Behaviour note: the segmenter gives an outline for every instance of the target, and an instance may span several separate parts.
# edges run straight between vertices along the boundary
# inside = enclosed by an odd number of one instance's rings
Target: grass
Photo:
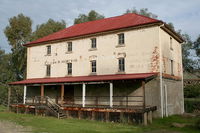
[[[187,118],[180,116],[171,116],[167,118],[161,119],[155,119],[151,125],[145,127],[141,125],[133,125],[114,123],[107,123],[103,122],[86,120],[70,119],[64,119],[60,120],[52,117],[49,117],[35,116],[27,114],[19,114],[8,112],[0,112],[0,121],[3,120],[9,121],[26,127],[32,127],[34,133],[39,133],[37,132],[50,133],[92,133],[139,133],[156,131],[167,131],[169,132],[174,131],[182,133],[199,133],[200,131],[199,130],[194,128],[193,126],[197,118]],[[182,128],[176,128],[171,126],[173,122],[187,124],[190,125]]]

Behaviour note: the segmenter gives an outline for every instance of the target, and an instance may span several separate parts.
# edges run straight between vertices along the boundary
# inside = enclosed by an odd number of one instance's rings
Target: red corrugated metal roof
[[[18,81],[10,83],[10,85],[14,85],[27,84],[35,84],[52,83],[67,83],[80,82],[84,82],[101,81],[105,81],[120,80],[137,79],[144,79],[158,74],[156,73],[141,73],[137,74],[123,74],[107,75],[102,75],[88,76],[84,76],[68,77],[51,78],[42,78],[28,79],[20,81]]]
[[[131,27],[153,23],[162,22],[162,21],[154,19],[140,15],[132,13],[130,13],[123,15],[114,17],[97,20],[74,25],[57,32],[44,37],[26,44],[23,45],[26,46],[31,46],[31,44],[36,44],[38,43],[50,41],[57,40],[74,37],[85,35],[87,35],[100,32],[109,31],[124,28]]]

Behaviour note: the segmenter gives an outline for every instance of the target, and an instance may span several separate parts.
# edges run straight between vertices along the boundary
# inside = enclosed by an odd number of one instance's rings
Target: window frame
[[[72,63],[67,63],[67,75],[72,75]]]
[[[170,60],[170,65],[171,75],[174,75],[174,61],[172,60]]]
[[[173,39],[174,38],[170,37],[170,50],[173,50]]]
[[[47,45],[46,48],[47,52],[46,50],[47,54],[47,55],[51,55],[51,45]]]
[[[49,64],[47,65],[46,66],[46,77],[50,77],[51,75],[51,65]]]
[[[97,62],[98,61],[94,60],[89,61],[91,62],[91,73],[97,73]]]
[[[125,72],[125,58],[118,58],[118,72]]]
[[[67,42],[67,52],[72,52],[73,50],[72,42]]]
[[[91,38],[91,49],[96,49],[97,47],[97,39],[95,38]]]
[[[125,37],[124,33],[120,33],[119,35],[118,33],[118,45],[124,45],[125,43]]]

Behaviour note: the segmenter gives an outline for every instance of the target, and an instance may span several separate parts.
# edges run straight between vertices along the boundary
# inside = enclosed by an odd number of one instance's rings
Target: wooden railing
[[[64,101],[62,102],[61,102],[60,98],[56,100],[59,100],[57,101],[52,99],[48,97],[41,97],[27,98],[26,101],[27,104],[47,104],[51,105],[53,103],[59,103],[63,105],[61,106],[82,106],[82,96],[74,96],[72,97],[64,97]],[[124,107],[124,108],[132,106],[143,106],[144,101],[143,96],[113,96],[112,98],[113,106],[116,107]],[[110,97],[108,96],[86,96],[85,99],[85,107],[109,107],[110,105]],[[57,108],[61,107],[59,105],[59,104],[56,104]],[[48,99],[50,100],[47,100]]]

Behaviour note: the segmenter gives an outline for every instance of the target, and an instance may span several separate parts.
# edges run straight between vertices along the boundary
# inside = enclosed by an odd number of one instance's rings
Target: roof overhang
[[[158,74],[156,73],[139,73],[135,74],[122,74],[104,75],[86,76],[82,76],[66,77],[48,78],[38,78],[28,79],[20,81],[12,82],[8,84],[11,85],[21,85],[38,84],[47,84],[64,83],[73,83],[90,82],[94,82],[109,81],[126,80],[137,79],[141,79],[146,80],[154,77]]]

